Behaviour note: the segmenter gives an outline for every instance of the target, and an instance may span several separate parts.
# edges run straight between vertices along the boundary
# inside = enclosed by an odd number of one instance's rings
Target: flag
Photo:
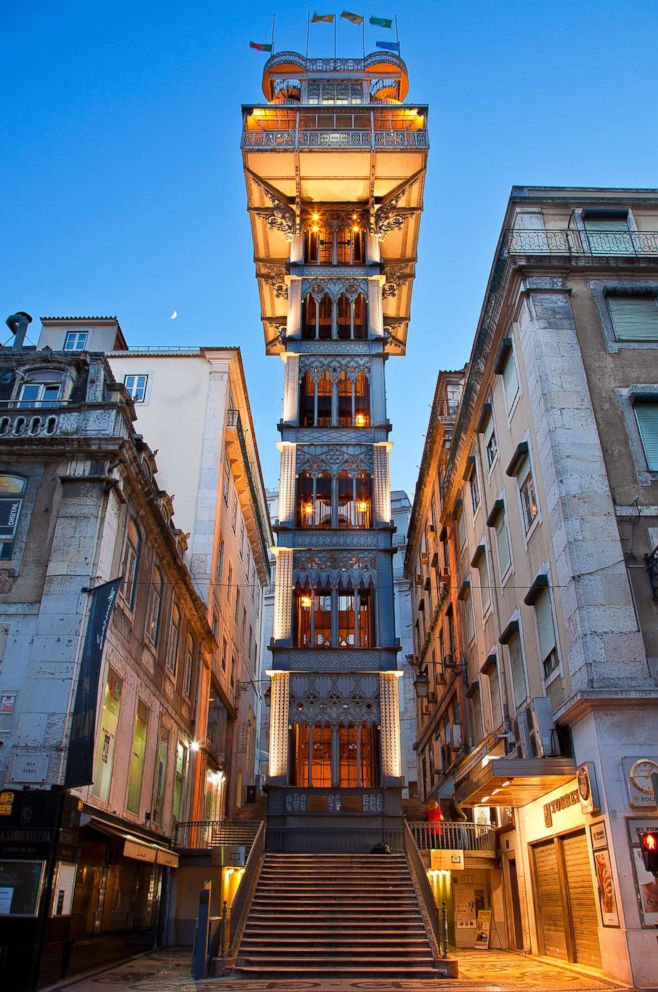
[[[333,23],[335,15],[333,14],[325,14],[321,15],[314,12],[311,20],[313,24],[314,23],[322,22],[327,23]]]
[[[392,19],[383,18],[379,17],[372,16],[368,19],[370,24],[376,26],[389,29],[392,27]]]
[[[364,17],[360,15],[345,11],[342,11],[341,17],[356,25],[360,25],[364,22]]]
[[[399,42],[386,42],[376,41],[376,47],[388,51],[400,53],[400,46]]]
[[[272,44],[265,44],[250,42],[250,48],[262,51],[268,52],[272,52]]]

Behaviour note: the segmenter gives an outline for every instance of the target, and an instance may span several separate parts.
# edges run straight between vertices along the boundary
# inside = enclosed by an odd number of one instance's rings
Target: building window
[[[483,727],[481,701],[480,687],[476,683],[469,688],[469,701],[471,722],[472,734],[473,738],[472,743],[474,747],[481,742],[484,736]]]
[[[466,637],[466,643],[469,644],[475,638],[475,629],[472,596],[468,588],[462,598],[462,604],[464,620],[464,626]]]
[[[492,719],[494,729],[498,728],[501,724],[503,720],[502,702],[501,697],[499,676],[497,664],[493,664],[487,673]]]
[[[133,374],[124,376],[124,385],[134,403],[143,403],[145,400],[148,381],[148,375],[144,374]]]
[[[527,697],[526,679],[522,647],[520,635],[518,632],[512,636],[507,645],[509,656],[512,684],[513,697],[515,705],[518,709],[525,701]]]
[[[231,527],[234,534],[236,533],[237,517],[238,498],[236,492],[234,492],[233,496],[231,512]]]
[[[185,779],[187,770],[188,758],[188,747],[179,741],[176,750],[176,759],[174,779],[173,802],[173,815],[176,820],[180,820],[182,811],[184,792]]]
[[[494,528],[495,532],[498,557],[499,574],[502,580],[510,569],[512,564],[509,537],[503,500],[499,498],[496,502],[487,522],[489,526]]]
[[[459,505],[457,520],[457,528],[458,546],[460,551],[463,549],[466,543],[467,536],[465,514],[463,508],[463,501],[460,495],[458,502],[458,507]]]
[[[64,373],[56,370],[30,370],[22,379],[17,403],[17,407],[36,407],[43,408],[54,407],[61,401],[64,381]]]
[[[231,597],[232,595],[233,571],[231,562],[229,560],[228,569],[227,581],[226,590],[226,605],[230,608]]]
[[[509,347],[502,372],[503,387],[505,395],[507,412],[510,412],[518,394],[519,390],[519,383],[515,357],[513,348]]]
[[[470,489],[472,512],[474,516],[479,507],[481,498],[480,495],[478,474],[476,468],[474,468],[470,480]]]
[[[338,528],[349,528],[368,529],[371,525],[372,491],[372,480],[368,472],[360,472],[355,475],[344,472],[340,472],[337,479],[338,519]]]
[[[313,589],[308,586],[296,588],[294,596],[294,636],[295,646],[299,648],[324,647],[331,647],[331,630],[332,596],[330,588],[323,588]]]
[[[348,587],[334,592],[326,587],[313,588],[309,586],[297,586],[294,592],[294,643],[297,648],[326,648],[332,646],[332,618],[335,610],[337,643],[333,646],[341,648],[372,648],[375,644],[375,614],[373,589],[361,587],[356,589]]]
[[[634,411],[647,464],[648,471],[658,472],[658,396],[654,395],[646,398],[636,396],[634,404]]]
[[[177,672],[178,658],[180,639],[180,611],[176,604],[172,604],[171,617],[167,654],[166,667],[175,678]]]
[[[128,788],[126,807],[132,813],[139,815],[143,772],[148,730],[149,708],[139,699],[138,704],[129,763]]]
[[[80,352],[85,350],[89,335],[89,331],[71,331],[66,333],[64,343],[64,352]]]
[[[236,589],[236,596],[235,605],[234,622],[237,630],[238,621],[239,617],[241,596],[239,585]]]
[[[240,548],[239,552],[241,558],[244,558],[244,545],[245,529],[244,520],[242,517],[240,520],[240,536],[239,540]]]
[[[99,732],[96,742],[92,794],[108,803],[109,800],[116,741],[118,728],[123,681],[110,667],[104,691]]]
[[[627,209],[593,208],[582,211],[582,218],[585,229],[590,252],[596,255],[605,255],[634,254],[634,247],[628,221],[629,214]]]
[[[139,567],[141,543],[140,533],[134,520],[130,518],[127,528],[123,554],[122,567],[123,580],[121,588],[121,595],[128,607],[133,608],[134,604],[137,585],[137,578]]]
[[[188,698],[192,697],[194,666],[194,660],[195,650],[194,641],[191,635],[188,635],[186,639],[185,658],[183,685],[183,691]]]
[[[544,589],[539,594],[534,603],[541,659],[542,659],[543,673],[545,678],[551,675],[559,665],[551,602],[548,590]]]
[[[224,550],[225,546],[223,537],[220,536],[216,563],[215,572],[217,583],[220,583],[223,569]]]
[[[147,607],[146,628],[146,635],[153,644],[157,644],[159,634],[163,587],[163,582],[162,575],[158,567],[154,565],[151,575],[151,583]]]
[[[27,483],[26,479],[19,476],[7,474],[0,474],[0,560],[7,560],[13,557],[15,540]]]
[[[222,642],[221,667],[223,671],[226,671],[227,663],[227,657],[228,653],[227,648],[227,639],[223,636]]]
[[[525,533],[528,534],[534,522],[538,515],[538,507],[534,482],[531,469],[530,459],[526,456],[520,468],[517,478],[521,503],[523,524]]]
[[[486,549],[483,545],[476,565],[478,573],[480,592],[481,609],[483,617],[487,614],[491,606],[492,599],[491,594],[491,587]]]
[[[655,294],[644,296],[637,296],[607,295],[606,300],[615,336],[618,341],[649,342],[658,341],[658,300]]]
[[[230,463],[228,457],[225,457],[224,462],[223,485],[223,495],[224,503],[228,506],[229,497],[230,479],[231,472],[230,471]]]
[[[357,647],[362,648],[369,648],[374,646],[374,605],[371,589],[360,588],[355,590],[338,591],[338,647],[343,648]]]
[[[154,775],[153,797],[151,809],[151,819],[154,824],[161,825],[163,821],[164,804],[166,788],[170,735],[169,730],[161,724],[159,729],[158,744]]]
[[[487,465],[490,470],[496,459],[498,452],[498,447],[493,416],[492,412],[488,418],[483,437],[483,442],[485,450]]]

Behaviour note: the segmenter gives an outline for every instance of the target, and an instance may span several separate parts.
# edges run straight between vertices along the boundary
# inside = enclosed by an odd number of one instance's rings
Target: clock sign
[[[622,757],[622,766],[628,789],[630,805],[635,808],[655,808],[657,804],[651,775],[658,774],[658,756],[650,756]]]

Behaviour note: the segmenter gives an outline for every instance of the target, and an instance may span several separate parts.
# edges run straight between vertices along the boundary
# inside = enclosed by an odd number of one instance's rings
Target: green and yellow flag
[[[369,24],[389,29],[392,27],[392,19],[385,18],[372,16],[369,19]]]
[[[311,20],[313,24],[314,23],[324,22],[325,23],[333,23],[335,15],[333,14],[319,14],[315,11]]]
[[[341,12],[341,18],[347,20],[352,23],[356,25],[361,25],[364,20],[364,16],[345,11]]]

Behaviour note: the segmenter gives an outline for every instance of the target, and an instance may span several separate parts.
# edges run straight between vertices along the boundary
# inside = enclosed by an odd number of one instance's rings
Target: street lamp
[[[414,688],[419,699],[423,699],[427,698],[429,691],[429,677],[426,670],[419,670],[416,675],[413,681]]]

